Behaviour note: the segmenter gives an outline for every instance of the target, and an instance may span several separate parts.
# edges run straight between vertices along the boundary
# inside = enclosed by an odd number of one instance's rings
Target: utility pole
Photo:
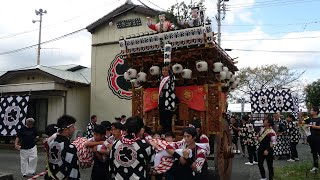
[[[33,23],[38,22],[39,22],[39,36],[38,41],[37,56],[37,65],[40,65],[40,58],[41,42],[41,38],[42,22],[42,16],[43,14],[47,14],[47,11],[42,9],[38,9],[40,10],[35,10],[35,14],[40,16],[40,19],[38,20],[32,20]]]
[[[228,2],[230,0],[218,0],[217,5],[217,13],[216,17],[217,25],[218,35],[217,39],[219,47],[221,44],[221,22],[225,17],[226,10],[226,6],[224,2]],[[221,19],[221,13],[223,13],[223,17]]]

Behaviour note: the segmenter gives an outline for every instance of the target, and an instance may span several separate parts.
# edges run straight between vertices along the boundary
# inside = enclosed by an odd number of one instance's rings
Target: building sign
[[[121,99],[131,100],[132,94],[131,90],[130,92],[131,87],[131,83],[125,80],[123,75],[129,68],[127,61],[124,61],[123,57],[121,54],[117,54],[119,55],[116,55],[113,61],[112,61],[108,70],[108,75],[107,79],[109,88],[112,90],[113,94],[117,96]]]
[[[139,18],[133,18],[135,19],[130,19],[118,21],[117,24],[117,28],[122,29],[120,28],[125,28],[137,26],[141,26],[142,24],[141,19]]]

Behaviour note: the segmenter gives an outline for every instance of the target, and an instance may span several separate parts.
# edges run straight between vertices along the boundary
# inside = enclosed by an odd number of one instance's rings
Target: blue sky
[[[238,65],[240,68],[246,66],[256,66],[275,63],[281,65],[285,65],[293,69],[302,70],[308,70],[304,76],[305,82],[312,81],[320,77],[320,73],[318,70],[320,67],[320,53],[282,53],[260,52],[256,50],[289,51],[319,51],[320,43],[320,15],[319,11],[320,5],[320,0],[279,0],[275,1],[267,0],[231,0],[227,3],[229,11],[227,12],[225,20],[222,23],[222,47],[236,49],[228,53],[233,57],[238,57]],[[74,31],[84,27],[98,19],[126,1],[124,0],[95,0],[94,2],[83,0],[30,0],[26,1],[22,0],[13,0],[2,2],[0,9],[0,15],[1,19],[0,26],[0,70],[5,70],[35,65],[36,59],[36,48],[32,48],[27,50],[5,55],[1,55],[1,53],[36,44],[38,40],[38,24],[31,23],[32,19],[38,19],[33,10],[41,8],[45,9],[49,12],[44,16],[42,37],[43,41],[51,39]],[[42,65],[78,64],[90,66],[91,52],[91,34],[83,30],[82,32],[61,40],[51,43],[43,45],[41,53]],[[140,0],[149,6],[157,8],[152,3],[166,9],[176,1],[170,0]],[[217,0],[206,0],[207,14],[210,17],[214,17],[216,13],[216,4]],[[139,4],[138,0],[131,0],[135,3]],[[305,24],[309,22],[319,22],[317,23]],[[262,39],[277,39],[267,41]],[[316,37],[314,38],[300,38],[302,37]],[[214,29],[216,29],[214,20],[213,22]],[[242,50],[254,50],[250,52]]]
[[[227,25],[223,28],[227,31],[234,32],[243,31],[247,31],[251,28],[257,25],[261,26],[263,31],[273,34],[275,33],[279,36],[279,32],[307,31],[314,30],[320,30],[320,18],[319,13],[320,1],[313,0],[305,1],[301,0],[298,2],[293,0],[289,1],[288,0],[276,1],[273,5],[269,0],[260,0],[250,7],[247,6],[246,11],[252,13],[251,18],[255,21],[251,23],[242,21],[238,21],[234,23],[228,24],[228,22],[223,22],[224,25]],[[230,11],[235,8],[236,9],[242,6],[238,5],[230,5]],[[313,23],[307,24],[307,22],[314,22],[318,20],[318,23]],[[268,5],[262,2],[269,2]]]

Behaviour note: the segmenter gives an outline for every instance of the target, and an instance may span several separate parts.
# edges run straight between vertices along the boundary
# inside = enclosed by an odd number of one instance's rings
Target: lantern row
[[[205,26],[190,28],[172,31],[162,33],[154,34],[154,32],[150,32],[127,36],[125,40],[122,36],[119,41],[120,49],[121,54],[129,54],[145,52],[156,51],[163,50],[165,44],[171,44],[174,49],[183,48],[193,46],[198,46],[202,45],[206,43],[211,44],[214,42],[214,34],[212,31],[211,25],[205,25]]]

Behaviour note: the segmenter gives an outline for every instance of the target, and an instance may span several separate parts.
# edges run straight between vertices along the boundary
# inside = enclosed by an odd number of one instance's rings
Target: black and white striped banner
[[[293,100],[290,89],[285,89],[277,90],[273,88],[267,88],[269,89],[264,89],[252,92],[250,97],[251,99],[251,112],[254,113],[267,113],[286,112],[293,112],[294,110],[293,104]]]
[[[29,96],[7,96],[5,97],[1,97],[0,100],[0,136],[12,136],[16,135],[17,131],[18,130],[25,125],[25,121],[26,119],[28,106]]]

